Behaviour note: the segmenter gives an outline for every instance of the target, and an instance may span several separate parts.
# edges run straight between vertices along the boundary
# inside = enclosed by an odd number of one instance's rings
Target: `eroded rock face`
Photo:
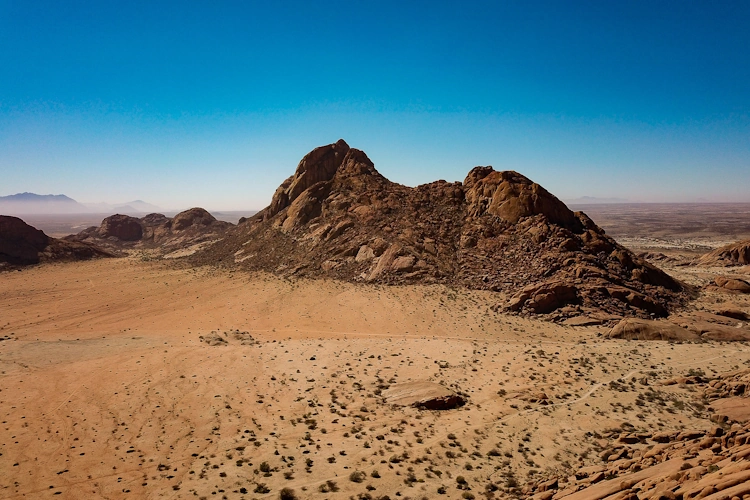
[[[143,228],[139,219],[132,216],[117,214],[104,219],[98,230],[98,235],[102,238],[114,237],[122,241],[137,241],[141,239],[143,235]]]
[[[465,398],[457,394],[452,395],[425,399],[415,403],[413,406],[419,409],[439,411],[452,410],[464,406],[466,402]]]
[[[488,213],[499,217],[512,223],[517,223],[523,218],[542,214],[550,222],[577,232],[582,229],[582,225],[573,212],[562,202],[538,184],[534,183],[524,176],[514,171],[496,171],[489,167],[476,167],[470,171],[463,184],[465,191],[465,198],[469,206],[469,215],[480,216]]]
[[[343,161],[346,154],[350,149],[347,143],[342,139],[333,144],[316,148],[305,156],[300,162],[294,174],[283,182],[274,194],[270,205],[264,212],[261,217],[268,219],[274,216],[295,201],[300,194],[317,183],[331,180]]]
[[[623,319],[607,334],[607,338],[617,339],[638,340],[705,341],[750,341],[750,326],[736,321],[725,316],[702,312],[696,312],[688,315],[681,314],[670,316],[668,320],[647,320],[631,318]]]
[[[680,283],[618,244],[582,212],[573,212],[552,194],[517,172],[478,167],[470,171],[463,183],[439,181],[411,188],[391,182],[379,174],[366,154],[340,141],[313,151],[304,157],[294,174],[279,187],[270,206],[248,219],[222,241],[194,255],[195,264],[234,262],[245,268],[302,276],[326,276],[339,279],[393,284],[408,283],[439,283],[503,292],[510,300],[497,306],[520,313],[547,314],[551,320],[605,312],[612,316],[667,316],[669,308],[683,302],[688,297]]]
[[[50,239],[45,233],[27,224],[20,218],[9,216],[0,216],[0,262],[7,262],[13,264],[34,264],[39,262],[39,253],[43,251],[49,243]]]
[[[712,251],[699,258],[697,262],[699,265],[712,266],[727,266],[750,265],[750,240],[743,240],[720,248]]]

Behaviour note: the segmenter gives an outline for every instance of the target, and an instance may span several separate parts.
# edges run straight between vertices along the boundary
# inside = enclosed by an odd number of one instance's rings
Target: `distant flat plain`
[[[671,246],[676,243],[685,246],[692,244],[699,250],[704,251],[734,241],[750,238],[750,203],[624,203],[620,204],[603,204],[569,205],[572,210],[584,212],[610,235],[622,243],[631,242],[636,247],[650,239]],[[81,214],[19,215],[28,223],[54,237],[61,237],[79,232],[88,227],[100,224],[102,220],[110,214],[88,214]],[[254,210],[239,211],[214,211],[210,212],[218,219],[236,224],[240,217],[248,217],[254,214]],[[163,212],[168,216],[174,216],[177,212]],[[146,214],[134,214],[141,217]]]
[[[750,203],[646,203],[642,204],[623,204],[569,205],[572,210],[584,212],[617,241],[634,250],[644,250],[662,248],[671,248],[700,253],[736,241],[750,238]]]

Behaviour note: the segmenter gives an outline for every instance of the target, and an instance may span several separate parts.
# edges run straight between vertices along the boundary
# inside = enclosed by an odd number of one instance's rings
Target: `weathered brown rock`
[[[718,277],[714,279],[714,283],[719,287],[731,292],[742,293],[750,293],[750,283],[747,282],[741,279],[728,277]]]
[[[380,175],[365,153],[340,142],[316,149],[304,157],[293,175],[278,188],[270,205],[226,235],[225,239],[200,251],[192,259],[195,264],[220,264],[301,276],[324,276],[353,281],[372,281],[385,284],[437,283],[503,292],[512,302],[498,304],[496,309],[508,307],[521,314],[545,314],[555,320],[604,312],[612,316],[666,316],[670,308],[684,302],[688,297],[680,283],[615,242],[583,213],[573,212],[549,192],[517,172],[478,167],[470,171],[463,183],[439,181],[411,188],[394,183]]]
[[[76,242],[70,242],[49,237],[43,232],[27,224],[19,218],[7,216],[0,216],[0,263],[4,262],[16,265],[25,265],[48,261],[64,261],[85,260],[98,257],[110,256],[108,253],[93,245]]]
[[[525,498],[542,498],[552,487],[558,490],[549,498],[578,499],[636,500],[641,499],[742,499],[750,497],[750,407],[747,390],[750,385],[750,369],[723,375],[706,383],[705,378],[697,382],[705,388],[705,396],[711,400],[711,405],[718,413],[712,418],[725,426],[710,426],[708,431],[701,428],[664,431],[652,435],[650,444],[646,439],[650,433],[627,432],[623,433],[611,432],[609,441],[604,439],[600,445],[606,449],[590,464],[573,472],[552,473],[533,480],[519,488]]]
[[[577,219],[575,215],[566,205],[543,188],[517,172],[511,171],[496,171],[489,167],[477,167],[471,170],[464,181],[465,197],[470,207],[469,214],[475,217],[481,216],[487,213],[499,217],[512,223],[517,223],[523,218],[539,215],[543,215],[550,222],[577,232],[582,229],[581,221]]]
[[[92,227],[64,239],[70,242],[80,242],[96,244],[114,252],[130,249],[155,249],[165,254],[177,250],[181,250],[191,254],[187,249],[222,237],[233,225],[227,222],[219,221],[203,208],[192,208],[176,215],[173,219],[157,213],[148,214],[141,219],[124,215],[116,215],[105,218],[99,227]]]
[[[750,240],[745,240],[730,244],[707,253],[699,258],[697,262],[699,265],[710,266],[731,266],[746,265],[750,264]]]
[[[200,208],[191,208],[176,215],[171,221],[171,229],[174,231],[182,231],[190,227],[199,226],[209,226],[217,222],[217,219],[204,209]]]
[[[564,305],[574,303],[578,301],[577,290],[575,286],[567,282],[561,281],[554,281],[529,286],[525,288],[511,299],[508,308],[513,311],[520,310],[523,306],[527,307],[530,311],[541,314],[550,312],[563,306]]]
[[[735,309],[723,309],[716,312],[716,314],[724,317],[731,318],[742,321],[746,321],[750,320],[750,315],[749,315],[743,311]]]
[[[274,194],[270,206],[259,216],[266,220],[274,216],[285,208],[291,205],[300,194],[317,183],[331,180],[341,164],[350,148],[343,139],[333,144],[316,148],[305,156],[300,162],[294,174],[283,182]]]
[[[691,314],[683,314],[670,317],[670,321],[682,327],[699,335],[703,340],[722,341],[741,341],[750,340],[750,326],[727,317],[704,312],[696,312]]]
[[[607,335],[607,338],[617,339],[640,340],[699,340],[700,336],[696,333],[664,320],[659,321],[630,318],[622,319]]]
[[[20,218],[9,216],[0,216],[0,262],[7,262],[13,264],[34,264],[39,262],[39,253],[43,251],[49,243],[50,239],[45,233],[27,224]]]
[[[137,241],[141,239],[143,235],[143,228],[139,219],[128,215],[117,214],[108,217],[103,220],[97,232],[99,237],[104,238],[114,237],[122,241]]]

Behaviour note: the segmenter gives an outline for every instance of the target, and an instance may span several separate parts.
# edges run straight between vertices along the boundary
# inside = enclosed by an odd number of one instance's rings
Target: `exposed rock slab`
[[[699,340],[701,336],[692,331],[688,330],[668,321],[662,320],[656,321],[631,318],[627,318],[622,320],[607,334],[607,338],[616,339],[639,340]]]
[[[388,389],[382,393],[387,403],[400,406],[411,406],[422,409],[437,410],[445,410],[454,409],[463,406],[466,401],[464,397],[445,387],[436,383],[425,381],[419,381],[393,385]]]

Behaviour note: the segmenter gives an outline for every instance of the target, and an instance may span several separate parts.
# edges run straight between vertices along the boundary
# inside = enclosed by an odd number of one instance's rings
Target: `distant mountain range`
[[[629,203],[630,201],[626,199],[620,198],[602,198],[587,196],[577,198],[573,199],[568,199],[564,200],[565,203],[571,205],[596,204],[608,204]]]
[[[162,211],[161,207],[138,200],[118,204],[98,203],[80,203],[65,195],[42,195],[26,192],[7,196],[0,196],[0,214],[11,215],[44,214],[106,213],[141,214]]]

